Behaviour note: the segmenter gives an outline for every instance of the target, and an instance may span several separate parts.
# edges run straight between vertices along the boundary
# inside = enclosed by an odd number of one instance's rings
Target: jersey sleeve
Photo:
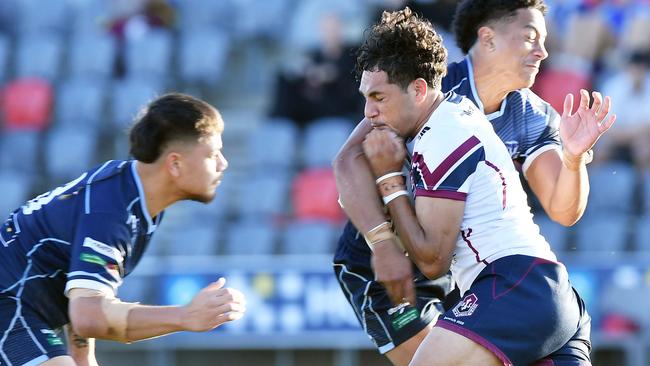
[[[65,295],[71,288],[83,288],[97,290],[102,292],[109,296],[115,296],[117,289],[121,284],[124,273],[124,263],[130,238],[130,230],[126,219],[119,215],[102,213],[92,213],[81,216],[72,246],[69,271],[65,291]]]
[[[524,153],[519,158],[517,162],[522,165],[522,171],[525,177],[527,170],[535,159],[543,153],[549,150],[557,149],[561,149],[561,142],[559,132],[560,115],[555,110],[553,107],[545,103],[541,112],[545,115],[546,121],[545,127],[539,136],[531,145],[527,147]]]
[[[482,143],[475,135],[454,133],[447,134],[443,131],[429,132],[429,136],[425,135],[413,154],[412,161],[412,175],[415,197],[421,196],[459,200],[465,201],[473,180],[478,164],[485,159],[485,151]]]

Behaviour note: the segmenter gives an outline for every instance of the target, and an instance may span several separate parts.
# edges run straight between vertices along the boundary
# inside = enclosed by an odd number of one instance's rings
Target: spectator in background
[[[603,85],[603,92],[618,101],[615,110],[618,117],[618,127],[610,132],[599,144],[597,157],[599,161],[608,160],[629,160],[642,170],[650,169],[650,148],[647,143],[650,139],[650,52],[645,51],[635,51],[630,56],[627,64],[624,69],[618,72]]]
[[[352,47],[345,44],[341,30],[341,19],[334,13],[329,13],[321,19],[320,26],[322,41],[319,47],[307,52],[306,61],[303,67],[295,74],[289,71],[282,72],[278,77],[275,95],[275,99],[271,114],[275,116],[287,117],[302,125],[318,118],[330,116],[355,116],[362,112],[362,99],[358,96],[356,83],[352,74],[354,59],[351,53]]]

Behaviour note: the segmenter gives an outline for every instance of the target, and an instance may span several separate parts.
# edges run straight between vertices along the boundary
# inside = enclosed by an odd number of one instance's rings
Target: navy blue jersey
[[[102,165],[82,174],[79,178],[29,201],[11,214],[0,229],[0,297],[11,297],[17,299],[22,306],[31,308],[54,328],[68,323],[66,292],[73,288],[95,289],[111,296],[115,294],[124,277],[131,272],[140,260],[157,225],[162,218],[162,213],[153,220],[149,215],[142,186],[133,161],[108,161]]]
[[[507,147],[517,167],[525,173],[527,169],[535,158],[547,150],[560,148],[559,126],[560,116],[550,105],[528,89],[520,89],[509,93],[498,111],[487,115],[497,134]],[[442,80],[442,92],[452,91],[468,98],[483,112],[483,105],[479,98],[475,85],[471,60],[468,55],[461,62],[449,64],[447,76]]]

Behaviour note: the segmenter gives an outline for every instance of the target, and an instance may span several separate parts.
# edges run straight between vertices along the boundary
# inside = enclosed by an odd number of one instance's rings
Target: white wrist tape
[[[70,300],[83,297],[101,297],[101,311],[104,316],[109,327],[112,339],[118,341],[127,343],[131,341],[127,338],[128,318],[130,310],[138,304],[134,303],[123,302],[114,297],[107,297],[106,294],[96,290],[80,288],[75,288],[70,290],[68,295]]]
[[[390,172],[392,173],[388,173],[376,179],[376,184],[378,184],[382,182],[382,181],[392,177],[398,176],[402,176],[403,175],[402,172]]]
[[[404,195],[408,195],[408,192],[405,190],[401,190],[396,192],[390,194],[390,195],[383,197],[383,199],[384,205],[388,205],[391,201],[400,196]]]

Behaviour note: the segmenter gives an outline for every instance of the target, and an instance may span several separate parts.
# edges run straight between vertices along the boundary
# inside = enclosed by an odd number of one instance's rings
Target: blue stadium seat
[[[635,250],[641,252],[650,253],[650,214],[646,214],[638,218],[636,225],[636,229],[633,236],[634,246]]]
[[[61,65],[61,60],[63,55],[62,38],[54,34],[46,34],[38,35],[34,34],[21,37],[19,41],[16,59],[16,75],[19,77],[40,77],[52,82],[56,81],[60,75]]]
[[[10,41],[8,37],[0,32],[0,83],[4,83],[6,80],[8,71],[7,70],[8,63],[12,54],[12,50],[10,48]]]
[[[75,178],[82,172],[91,168],[99,162],[95,160],[96,153],[97,135],[97,131],[89,128],[82,129],[74,127],[69,127],[65,128],[57,128],[49,130],[45,141],[44,154],[45,169],[47,173],[55,182],[62,183]]]
[[[154,30],[148,32],[141,37],[133,40],[127,40],[125,59],[126,69],[128,75],[134,77],[156,78],[161,79],[169,78],[171,71],[171,61],[173,48],[171,32],[162,30]]]
[[[566,250],[566,246],[567,238],[570,232],[570,228],[565,227],[553,221],[547,216],[544,214],[539,214],[534,216],[534,222],[540,227],[540,232],[545,238],[555,253],[559,254]]]
[[[113,74],[117,51],[115,39],[109,33],[82,33],[72,38],[69,53],[69,74],[73,77],[91,78],[98,81],[109,80]]]
[[[130,302],[153,303],[156,301],[155,296],[155,286],[151,286],[152,279],[147,276],[129,274],[124,280],[122,285],[117,289],[117,296],[123,301]]]
[[[269,255],[274,253],[275,249],[275,243],[278,236],[278,230],[268,221],[256,219],[239,220],[230,224],[228,230],[225,246],[224,254],[233,255]]]
[[[21,0],[16,2],[18,20],[19,34],[40,33],[63,33],[67,31],[70,21],[70,9],[66,0],[49,0],[45,1],[39,0]]]
[[[610,213],[617,213],[628,214],[633,212],[633,199],[637,177],[634,168],[629,164],[618,162],[588,166],[590,185],[589,203],[585,212],[585,216],[598,215],[605,212]]]
[[[288,210],[290,183],[289,177],[281,175],[268,174],[266,175],[259,174],[248,178],[239,184],[239,193],[237,196],[237,202],[235,206],[238,210],[239,215],[246,217],[283,216],[287,214]]]
[[[642,205],[642,210],[643,214],[650,214],[650,172],[646,172],[642,177],[641,186],[641,192],[640,192],[643,204]]]
[[[248,146],[249,160],[252,164],[254,169],[270,169],[288,172],[292,171],[296,167],[297,145],[299,131],[294,122],[287,119],[272,119],[262,123],[249,135]]]
[[[328,117],[317,120],[308,125],[305,131],[303,152],[305,165],[312,168],[330,166],[332,161],[352,130],[354,125],[348,120],[343,118]]]
[[[169,233],[165,247],[167,255],[214,255],[218,253],[220,236],[221,232],[215,224],[209,225],[186,225],[177,228]]]
[[[284,254],[331,254],[337,239],[338,230],[338,226],[325,221],[313,221],[296,221],[292,222],[285,228],[282,241]]]
[[[72,18],[71,22],[72,28],[72,33],[75,35],[85,35],[106,31],[106,25],[105,23],[107,15],[111,13],[111,2],[103,0],[84,0],[71,2],[71,8]]]
[[[156,83],[140,79],[125,79],[116,82],[113,86],[111,97],[112,115],[112,122],[119,128],[123,128],[130,125],[137,113],[149,102],[162,92],[162,87]]]
[[[186,33],[182,36],[180,46],[180,53],[179,72],[181,80],[186,83],[198,83],[206,85],[214,86],[221,80],[227,64],[230,48],[230,41],[228,35],[222,31],[216,30],[198,30],[200,31]]]
[[[4,171],[0,173],[0,193],[3,197],[0,201],[0,221],[4,221],[8,215],[8,214],[22,205],[30,198],[29,196],[33,181],[33,176],[28,174],[23,174],[12,171]]]
[[[4,132],[0,136],[0,171],[16,173],[34,174],[39,171],[38,158],[40,147],[40,132],[25,130],[21,131]]]
[[[601,215],[595,216],[583,217],[576,226],[576,241],[578,252],[585,255],[598,254],[620,255],[625,249],[628,238],[630,222],[628,215],[607,212]]]
[[[193,32],[199,30],[211,28],[227,31],[232,31],[237,20],[236,9],[233,3],[236,0],[221,0],[217,1],[209,0],[180,0],[175,2],[179,15],[179,29],[183,32]]]
[[[56,117],[58,126],[65,126],[88,127],[94,128],[98,127],[104,116],[104,111],[106,96],[106,89],[104,83],[96,81],[93,79],[73,79],[60,83],[56,95]]]
[[[268,1],[246,0],[238,0],[235,4],[237,13],[236,32],[234,35],[239,38],[260,38],[270,40],[278,40],[285,36],[287,25],[287,14],[290,14],[294,5],[293,0],[278,0]]]

